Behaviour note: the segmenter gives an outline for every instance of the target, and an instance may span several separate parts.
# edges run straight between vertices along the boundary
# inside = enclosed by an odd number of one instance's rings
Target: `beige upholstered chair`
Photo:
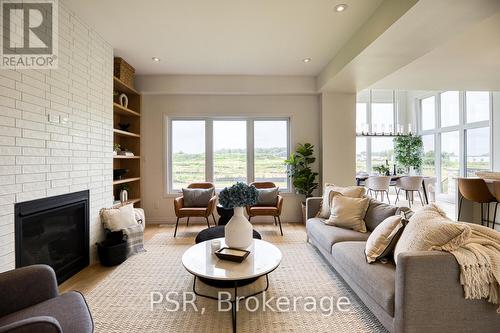
[[[396,185],[396,192],[397,196],[395,204],[399,199],[399,193],[401,190],[405,190],[407,200],[411,209],[411,204],[414,203],[414,195],[413,197],[414,191],[418,193],[422,206],[425,205],[424,204],[420,190],[421,189],[424,177],[420,176],[405,176],[397,180]]]
[[[177,219],[174,234],[175,238],[180,218],[187,218],[187,225],[189,225],[189,221],[190,217],[204,217],[207,223],[207,226],[210,227],[209,216],[212,216],[216,225],[217,223],[213,214],[214,209],[217,201],[217,197],[214,190],[214,195],[208,203],[207,207],[184,207],[184,200],[183,196],[179,197],[174,200],[174,208]],[[195,189],[207,189],[214,188],[214,184],[206,182],[201,183],[193,183],[189,185],[188,184],[188,188]]]
[[[280,217],[282,209],[283,203],[283,197],[278,194],[277,202],[275,206],[258,206],[260,205],[252,206],[247,206],[247,213],[249,217],[249,222],[252,217],[259,216],[273,216],[275,225],[279,224],[280,232],[283,237],[283,234]],[[265,189],[274,188],[277,186],[272,182],[254,182],[250,184],[254,186],[258,189]]]
[[[365,182],[365,186],[368,190],[369,194],[372,195],[372,192],[375,192],[375,197],[377,200],[378,194],[380,194],[380,198],[383,203],[384,199],[384,193],[387,197],[387,199],[390,204],[389,194],[389,190],[391,181],[391,176],[372,176],[368,178],[367,178]]]

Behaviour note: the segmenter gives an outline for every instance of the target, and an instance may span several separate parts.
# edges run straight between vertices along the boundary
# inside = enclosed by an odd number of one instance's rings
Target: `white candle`
[[[221,244],[220,240],[212,240],[211,245],[212,252],[214,252],[220,249],[221,245]]]

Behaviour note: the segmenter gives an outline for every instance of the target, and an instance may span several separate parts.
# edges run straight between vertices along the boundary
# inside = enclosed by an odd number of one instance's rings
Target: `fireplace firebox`
[[[47,264],[55,270],[58,283],[60,284],[79,271],[89,265],[89,190],[15,204],[15,248],[16,268],[35,264]]]

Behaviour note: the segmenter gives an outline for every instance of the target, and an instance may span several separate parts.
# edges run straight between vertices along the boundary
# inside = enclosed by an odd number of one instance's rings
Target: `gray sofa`
[[[321,204],[321,198],[309,198],[306,203],[307,229],[308,242],[316,247],[323,256],[385,327],[391,332],[405,333],[460,332],[500,332],[500,314],[496,314],[497,307],[483,300],[465,300],[463,290],[459,282],[459,267],[453,255],[441,251],[409,252],[400,254],[397,267],[391,262],[384,264],[377,262],[368,265],[364,253],[366,240],[373,229],[388,216],[399,214],[400,208],[379,202],[372,199],[365,218],[369,233],[361,233],[324,224],[322,220],[315,217]]]
[[[52,268],[46,265],[32,265],[0,274],[0,333],[26,333],[30,332],[45,333],[88,333],[93,332],[93,321],[88,307],[83,296],[77,292],[69,292],[59,295],[55,274]]]

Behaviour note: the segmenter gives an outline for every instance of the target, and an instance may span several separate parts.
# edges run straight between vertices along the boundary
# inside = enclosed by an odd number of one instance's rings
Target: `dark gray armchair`
[[[0,274],[0,333],[26,333],[30,332],[45,333],[66,333],[93,332],[93,323],[90,311],[84,298],[80,293],[72,291],[59,295],[55,273],[52,268],[46,265],[32,265]]]

